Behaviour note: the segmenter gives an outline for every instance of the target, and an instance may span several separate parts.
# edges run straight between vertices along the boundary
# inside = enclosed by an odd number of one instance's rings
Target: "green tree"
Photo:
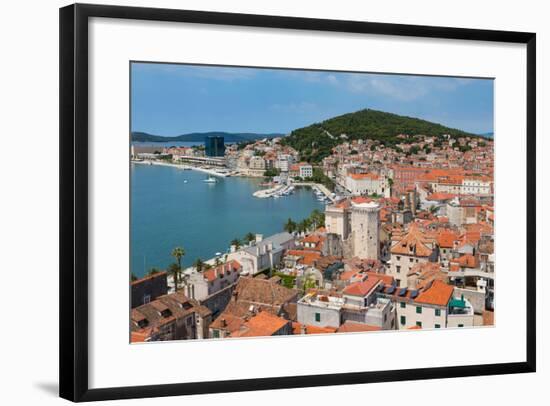
[[[205,264],[204,265],[204,261],[200,258],[198,258],[194,261],[193,266],[197,271],[198,272],[202,272]]]
[[[292,233],[295,231],[297,226],[295,222],[290,218],[289,217],[283,228],[285,232]]]
[[[137,280],[139,279],[132,271],[131,276],[131,280],[132,282]]]
[[[230,243],[233,247],[234,245],[237,250],[241,247],[241,242],[238,238],[234,238]]]
[[[318,209],[314,209],[310,215],[309,217],[309,221],[315,230],[316,228],[324,226],[325,222],[325,214],[319,210]]]
[[[179,283],[181,282],[181,274],[182,270],[181,263],[182,258],[185,256],[185,250],[181,247],[176,247],[172,250],[171,255],[176,259],[177,267],[172,269],[174,270],[173,271],[175,290],[177,293]]]
[[[279,175],[280,174],[280,170],[276,168],[271,168],[264,171],[264,177],[274,177]]]
[[[297,226],[297,231],[301,233],[306,232],[307,232],[310,227],[311,227],[311,223],[309,219],[304,219],[298,223]]]
[[[302,290],[304,295],[310,289],[312,289],[316,287],[316,282],[311,273],[305,273],[303,277],[302,284]]]
[[[253,232],[249,232],[245,235],[244,240],[247,243],[249,243],[255,240],[255,234],[251,233]]]
[[[177,264],[179,263],[171,263],[168,267],[167,271],[169,275],[173,277],[175,291],[177,292],[178,286],[180,282],[181,276],[180,278],[181,271],[181,267]]]

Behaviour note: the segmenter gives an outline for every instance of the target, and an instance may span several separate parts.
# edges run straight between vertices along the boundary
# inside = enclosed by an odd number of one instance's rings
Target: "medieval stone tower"
[[[364,259],[379,259],[379,238],[380,220],[379,215],[380,207],[376,202],[358,203],[352,202],[351,213],[352,255]]]

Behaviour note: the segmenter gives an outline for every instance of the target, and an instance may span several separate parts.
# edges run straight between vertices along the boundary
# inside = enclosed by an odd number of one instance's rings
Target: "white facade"
[[[374,194],[385,197],[390,197],[391,193],[388,182],[385,177],[380,176],[373,174],[352,174],[346,176],[344,179],[344,187],[353,195],[372,195]]]
[[[327,233],[331,233],[338,234],[343,240],[347,239],[350,232],[350,219],[349,210],[342,206],[334,205],[327,205],[325,209],[325,225]]]
[[[438,306],[416,303],[414,302],[410,303],[403,301],[396,303],[397,325],[398,329],[407,329],[413,327],[420,327],[424,329],[444,328],[448,325],[446,321],[447,315],[447,310],[446,306]]]
[[[300,165],[299,168],[299,176],[302,178],[308,178],[313,176],[313,167],[310,165]]]
[[[408,255],[400,254],[396,254],[392,253],[391,255],[390,266],[387,273],[395,279],[398,287],[402,288],[408,286],[408,279],[407,275],[416,264],[423,263],[427,263],[430,259],[427,257],[423,257]]]

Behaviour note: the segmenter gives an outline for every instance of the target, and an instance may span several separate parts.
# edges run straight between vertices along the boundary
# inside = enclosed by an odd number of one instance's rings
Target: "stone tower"
[[[352,255],[364,259],[379,259],[379,237],[380,221],[379,214],[380,208],[379,204],[375,202],[357,203],[352,202],[351,213]]]

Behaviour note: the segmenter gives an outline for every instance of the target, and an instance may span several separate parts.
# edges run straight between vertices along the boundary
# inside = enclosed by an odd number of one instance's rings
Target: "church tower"
[[[373,201],[357,203],[352,201],[351,214],[351,227],[353,243],[352,255],[364,259],[373,259],[378,260],[380,256],[379,253],[380,239],[379,235],[380,231],[380,218],[379,216],[380,208],[379,204]]]

